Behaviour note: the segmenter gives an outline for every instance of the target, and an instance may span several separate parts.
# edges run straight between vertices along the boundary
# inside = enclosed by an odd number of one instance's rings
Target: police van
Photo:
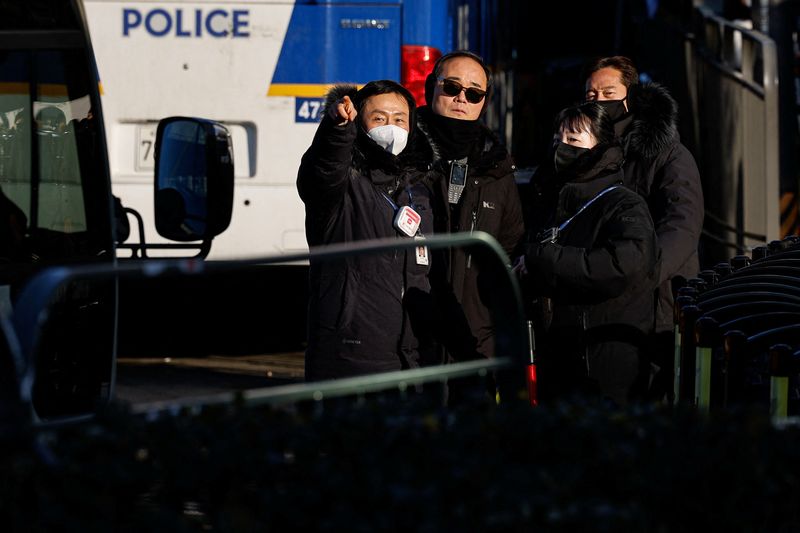
[[[362,84],[375,79],[395,79],[406,85],[423,104],[423,80],[440,54],[458,46],[454,37],[469,2],[446,0],[324,0],[239,0],[235,2],[85,0],[89,28],[95,47],[109,149],[113,191],[125,206],[142,213],[146,228],[153,225],[152,177],[154,136],[158,120],[166,115],[203,116],[225,124],[232,134],[236,174],[232,222],[227,231],[216,239],[209,258],[226,259],[302,252],[307,249],[304,230],[304,208],[294,185],[300,158],[310,144],[320,118],[323,97],[332,84],[342,82]]]

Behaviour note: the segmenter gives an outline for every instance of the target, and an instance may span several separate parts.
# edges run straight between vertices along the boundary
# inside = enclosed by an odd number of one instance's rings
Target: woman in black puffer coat
[[[647,205],[638,194],[622,186],[622,149],[615,140],[611,119],[598,104],[591,102],[562,110],[556,121],[559,141],[554,152],[554,175],[562,184],[552,218],[560,229],[556,237],[544,235],[528,246],[520,270],[528,273],[525,280],[531,293],[548,304],[540,307],[548,315],[540,318],[545,330],[538,332],[540,390],[544,400],[576,390],[596,389],[606,398],[622,406],[638,395],[645,368],[640,357],[646,335],[653,321],[659,263],[657,239]]]
[[[428,171],[431,152],[423,136],[417,135],[414,126],[415,101],[408,91],[393,81],[368,82],[360,91],[354,86],[336,86],[327,95],[325,113],[311,146],[304,155],[298,172],[297,187],[306,208],[306,237],[310,247],[375,239],[409,239],[427,236],[433,229]],[[428,309],[430,254],[422,247],[416,250],[354,256],[330,261],[312,260],[310,267],[310,286],[308,346],[306,353],[306,380],[312,381],[419,367],[420,354],[430,345],[422,326],[429,321],[419,315]],[[421,217],[419,229],[408,236],[393,225],[396,211],[410,205]]]

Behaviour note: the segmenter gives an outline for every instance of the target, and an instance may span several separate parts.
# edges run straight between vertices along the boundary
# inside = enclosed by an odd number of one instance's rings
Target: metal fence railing
[[[700,7],[696,12],[695,27],[687,64],[694,119],[695,154],[700,169],[706,196],[706,233],[711,241],[711,256],[726,257],[734,247],[743,252],[763,243],[780,238],[780,192],[777,53],[775,43],[762,33],[750,30],[717,16],[707,8]]]
[[[17,401],[29,405],[34,423],[55,422],[91,416],[95,408],[101,407],[113,398],[115,375],[114,352],[94,350],[94,358],[87,358],[79,339],[72,353],[52,353],[61,350],[53,341],[53,331],[69,331],[68,326],[53,327],[53,323],[70,316],[86,322],[84,305],[79,309],[71,309],[64,296],[93,285],[107,287],[116,280],[125,278],[150,279],[201,280],[213,276],[237,276],[247,269],[273,263],[306,260],[314,262],[352,260],[360,255],[412,250],[420,244],[412,239],[388,239],[317,248],[306,254],[223,262],[206,262],[195,259],[153,260],[53,268],[42,271],[25,285],[15,303],[11,317],[1,317],[5,340],[5,361],[16,367],[18,390]],[[529,356],[528,338],[518,285],[511,272],[508,258],[497,242],[486,233],[428,237],[424,244],[434,253],[448,248],[463,247],[481,261],[483,275],[488,278],[493,294],[491,311],[495,334],[496,358],[426,367],[337,380],[277,386],[167,402],[156,402],[136,407],[135,411],[149,414],[230,402],[243,402],[248,405],[285,404],[308,400],[318,400],[386,391],[403,391],[429,383],[439,383],[471,376],[496,376],[497,387],[506,398],[517,398],[527,390],[525,379]],[[48,416],[49,405],[37,405],[34,390],[36,383],[58,374],[51,371],[48,364],[64,364],[64,357],[73,358],[68,364],[86,371],[75,372],[75,379],[85,380],[87,373],[104,385],[75,383],[95,393],[72,411],[57,410],[57,416]],[[70,390],[70,383],[59,383],[58,391]],[[230,305],[235,305],[236,295],[231,295]],[[62,396],[60,401],[69,401],[70,397]],[[265,331],[265,335],[281,333]],[[89,346],[92,339],[84,339]],[[177,330],[176,335],[187,334]]]

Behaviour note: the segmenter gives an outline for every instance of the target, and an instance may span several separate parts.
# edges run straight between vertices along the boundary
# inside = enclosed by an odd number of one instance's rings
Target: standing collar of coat
[[[628,93],[628,102],[631,111],[630,120],[621,120],[620,125],[628,123],[622,134],[626,147],[626,157],[633,158],[651,159],[680,140],[677,128],[678,105],[667,89],[659,84],[655,83],[645,83],[631,86]]]
[[[614,185],[618,185],[622,186],[623,172],[621,169],[616,171],[604,174],[590,181],[584,182],[570,182],[565,184],[559,193],[559,198],[556,218],[560,222],[573,215],[583,206],[605,189]]]
[[[567,181],[562,188],[560,195],[562,208],[568,213],[572,213],[604,189],[617,183],[621,183],[623,174],[621,170],[623,161],[621,147],[616,143],[605,145],[600,145],[596,156],[591,159],[591,166],[584,168],[580,175]]]

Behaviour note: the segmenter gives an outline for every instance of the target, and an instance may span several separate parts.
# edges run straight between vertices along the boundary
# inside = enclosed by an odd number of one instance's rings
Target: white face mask
[[[408,132],[404,129],[398,126],[392,125],[384,125],[370,129],[367,134],[372,139],[381,147],[397,156],[406,146],[408,138]]]

